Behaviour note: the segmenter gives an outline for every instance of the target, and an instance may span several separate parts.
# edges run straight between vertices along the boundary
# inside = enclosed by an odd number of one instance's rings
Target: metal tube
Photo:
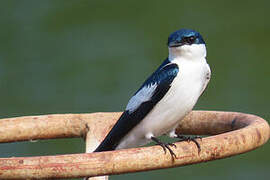
[[[143,171],[181,166],[219,159],[243,153],[254,149],[262,145],[267,142],[270,136],[270,131],[268,123],[258,116],[240,113],[228,112],[204,111],[193,111],[181,122],[177,130],[181,134],[195,134],[214,135],[204,138],[200,141],[201,151],[199,154],[195,143],[181,142],[175,143],[177,148],[173,149],[177,157],[173,162],[169,153],[165,154],[162,148],[158,146],[147,147],[95,153],[77,154],[54,156],[24,157],[8,158],[0,158],[0,179],[26,179],[49,178],[70,178],[92,176],[98,176]],[[66,137],[85,137],[87,130],[90,136],[94,136],[97,141],[101,141],[113,125],[121,113],[95,113],[91,114],[82,114],[52,115],[24,117],[7,119],[0,120],[0,142],[6,142],[19,141],[33,139],[40,139]],[[35,127],[39,127],[40,133],[33,131]],[[46,128],[49,129],[47,133],[53,133],[46,136]],[[6,131],[11,137],[4,134]],[[31,126],[31,132],[27,125]],[[19,133],[15,135],[12,133]]]

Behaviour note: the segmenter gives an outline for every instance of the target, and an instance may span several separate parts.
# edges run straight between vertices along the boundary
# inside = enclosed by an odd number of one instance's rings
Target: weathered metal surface
[[[12,118],[0,119],[0,142],[8,142],[23,141],[39,139],[65,138],[68,137],[79,137],[85,135],[87,131],[87,123],[83,120],[84,114],[82,118],[80,114],[51,114],[53,115],[30,116],[18,117]]]
[[[63,155],[57,156],[23,157],[11,158],[0,158],[0,179],[12,179],[65,178],[106,175],[166,168],[180,166],[224,158],[246,152],[254,149],[262,145],[267,142],[270,136],[270,131],[268,123],[258,116],[240,113],[228,112],[202,111],[193,111],[182,121],[177,131],[183,134],[190,134],[213,135],[209,137],[204,138],[199,142],[201,146],[201,151],[199,155],[195,143],[181,142],[176,143],[177,148],[173,149],[177,157],[173,162],[169,153],[165,154],[161,147],[157,146],[96,153]],[[88,135],[94,136],[96,140],[101,141],[113,125],[121,113],[95,113],[91,114],[78,114],[34,116],[0,120],[0,141],[4,142],[19,141],[33,139],[40,139],[66,137],[83,137],[89,129]],[[9,136],[3,135],[9,129]],[[45,134],[46,132],[52,133],[52,135]],[[19,135],[13,135],[14,132]],[[35,128],[39,128],[36,132]]]

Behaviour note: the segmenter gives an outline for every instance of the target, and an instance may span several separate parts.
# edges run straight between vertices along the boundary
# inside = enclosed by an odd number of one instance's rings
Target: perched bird
[[[126,148],[136,147],[147,143],[153,141],[162,146],[166,154],[166,148],[174,157],[175,155],[168,145],[175,145],[161,142],[157,137],[166,134],[173,138],[183,138],[183,136],[175,134],[175,130],[178,125],[180,120],[192,110],[198,99],[205,89],[210,79],[211,73],[210,68],[206,60],[206,45],[201,35],[196,31],[188,29],[181,29],[171,34],[168,39],[168,47],[169,53],[168,57],[148,79],[143,84],[135,94],[131,98],[128,103],[124,112],[111,130],[94,152],[107,151]]]

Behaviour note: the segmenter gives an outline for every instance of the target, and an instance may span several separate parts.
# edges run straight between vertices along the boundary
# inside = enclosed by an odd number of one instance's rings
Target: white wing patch
[[[135,111],[142,103],[150,100],[153,95],[154,92],[157,86],[157,83],[153,84],[152,84],[145,86],[132,97],[129,101],[126,108],[126,111],[130,111],[128,112],[131,113]]]

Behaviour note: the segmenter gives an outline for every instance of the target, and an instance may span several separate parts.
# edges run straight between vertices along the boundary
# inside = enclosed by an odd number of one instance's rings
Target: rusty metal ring
[[[159,146],[146,147],[96,153],[75,154],[55,156],[23,157],[9,158],[0,158],[0,179],[23,179],[54,178],[72,178],[79,177],[107,175],[167,168],[192,164],[219,159],[243,153],[254,149],[262,145],[267,142],[270,136],[270,131],[268,123],[260,117],[248,114],[232,112],[202,111],[193,111],[183,120],[177,129],[178,133],[185,134],[212,135],[199,141],[202,151],[198,153],[196,145],[192,143],[184,142],[175,143],[177,147],[174,150],[177,157],[175,161],[171,161],[171,157],[167,152],[166,156]],[[0,120],[0,142],[8,142],[21,141],[33,139],[41,139],[75,137],[91,137],[93,141],[101,141],[119,117],[121,113],[93,113],[91,114],[76,114],[54,115],[32,116],[4,119]]]

